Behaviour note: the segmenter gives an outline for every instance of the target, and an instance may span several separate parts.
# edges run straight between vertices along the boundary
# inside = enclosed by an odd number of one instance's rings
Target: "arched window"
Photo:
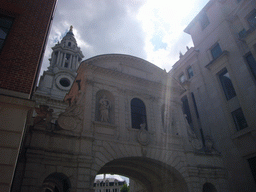
[[[145,128],[147,131],[147,126],[146,111],[145,104],[140,99],[136,98],[135,98],[131,100],[131,114],[132,124],[132,128],[139,129],[140,129],[143,124],[145,124]]]
[[[69,48],[71,46],[71,42],[69,42],[68,44]]]

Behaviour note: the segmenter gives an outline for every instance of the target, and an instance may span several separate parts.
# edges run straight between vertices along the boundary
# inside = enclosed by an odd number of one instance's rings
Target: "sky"
[[[163,69],[170,70],[172,66],[179,58],[179,52],[186,53],[186,46],[191,47],[193,46],[191,37],[183,31],[192,20],[207,3],[210,0],[181,0],[177,1],[169,0],[59,0],[55,12],[42,65],[41,74],[49,65],[49,60],[52,52],[51,48],[63,37],[72,25],[74,34],[78,44],[84,55],[84,60],[97,55],[114,53],[127,54],[145,59]]]

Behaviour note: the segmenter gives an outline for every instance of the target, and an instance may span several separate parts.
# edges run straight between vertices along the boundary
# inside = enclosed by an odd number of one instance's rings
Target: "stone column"
[[[76,55],[74,55],[72,63],[72,69],[74,70],[78,69],[76,67]]]
[[[78,67],[78,58],[79,56],[77,54],[76,59],[76,63],[75,61],[76,70]]]
[[[62,66],[63,54],[64,53],[60,52],[59,64],[58,64],[61,68]]]

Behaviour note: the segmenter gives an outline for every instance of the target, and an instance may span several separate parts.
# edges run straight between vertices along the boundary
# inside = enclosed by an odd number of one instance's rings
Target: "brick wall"
[[[48,31],[55,6],[57,0],[2,0],[0,10],[1,14],[14,17],[14,22],[8,35],[5,41],[4,47],[0,53],[0,88],[18,92],[25,93],[30,95],[32,91],[39,64],[40,59],[43,52],[44,44],[46,40]]]

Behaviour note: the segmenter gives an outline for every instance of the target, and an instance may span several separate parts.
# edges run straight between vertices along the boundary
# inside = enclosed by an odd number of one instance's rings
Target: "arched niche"
[[[203,186],[203,192],[217,192],[217,190],[213,184],[206,182]]]
[[[114,124],[115,122],[115,113],[114,115],[115,108],[114,95],[113,97],[112,93],[106,90],[101,90],[96,93],[96,95],[95,118],[95,120],[100,122]]]
[[[43,183],[43,192],[69,192],[70,188],[71,188],[71,184],[69,179],[66,175],[62,173],[56,173],[58,172],[50,174],[48,177],[46,177]]]

